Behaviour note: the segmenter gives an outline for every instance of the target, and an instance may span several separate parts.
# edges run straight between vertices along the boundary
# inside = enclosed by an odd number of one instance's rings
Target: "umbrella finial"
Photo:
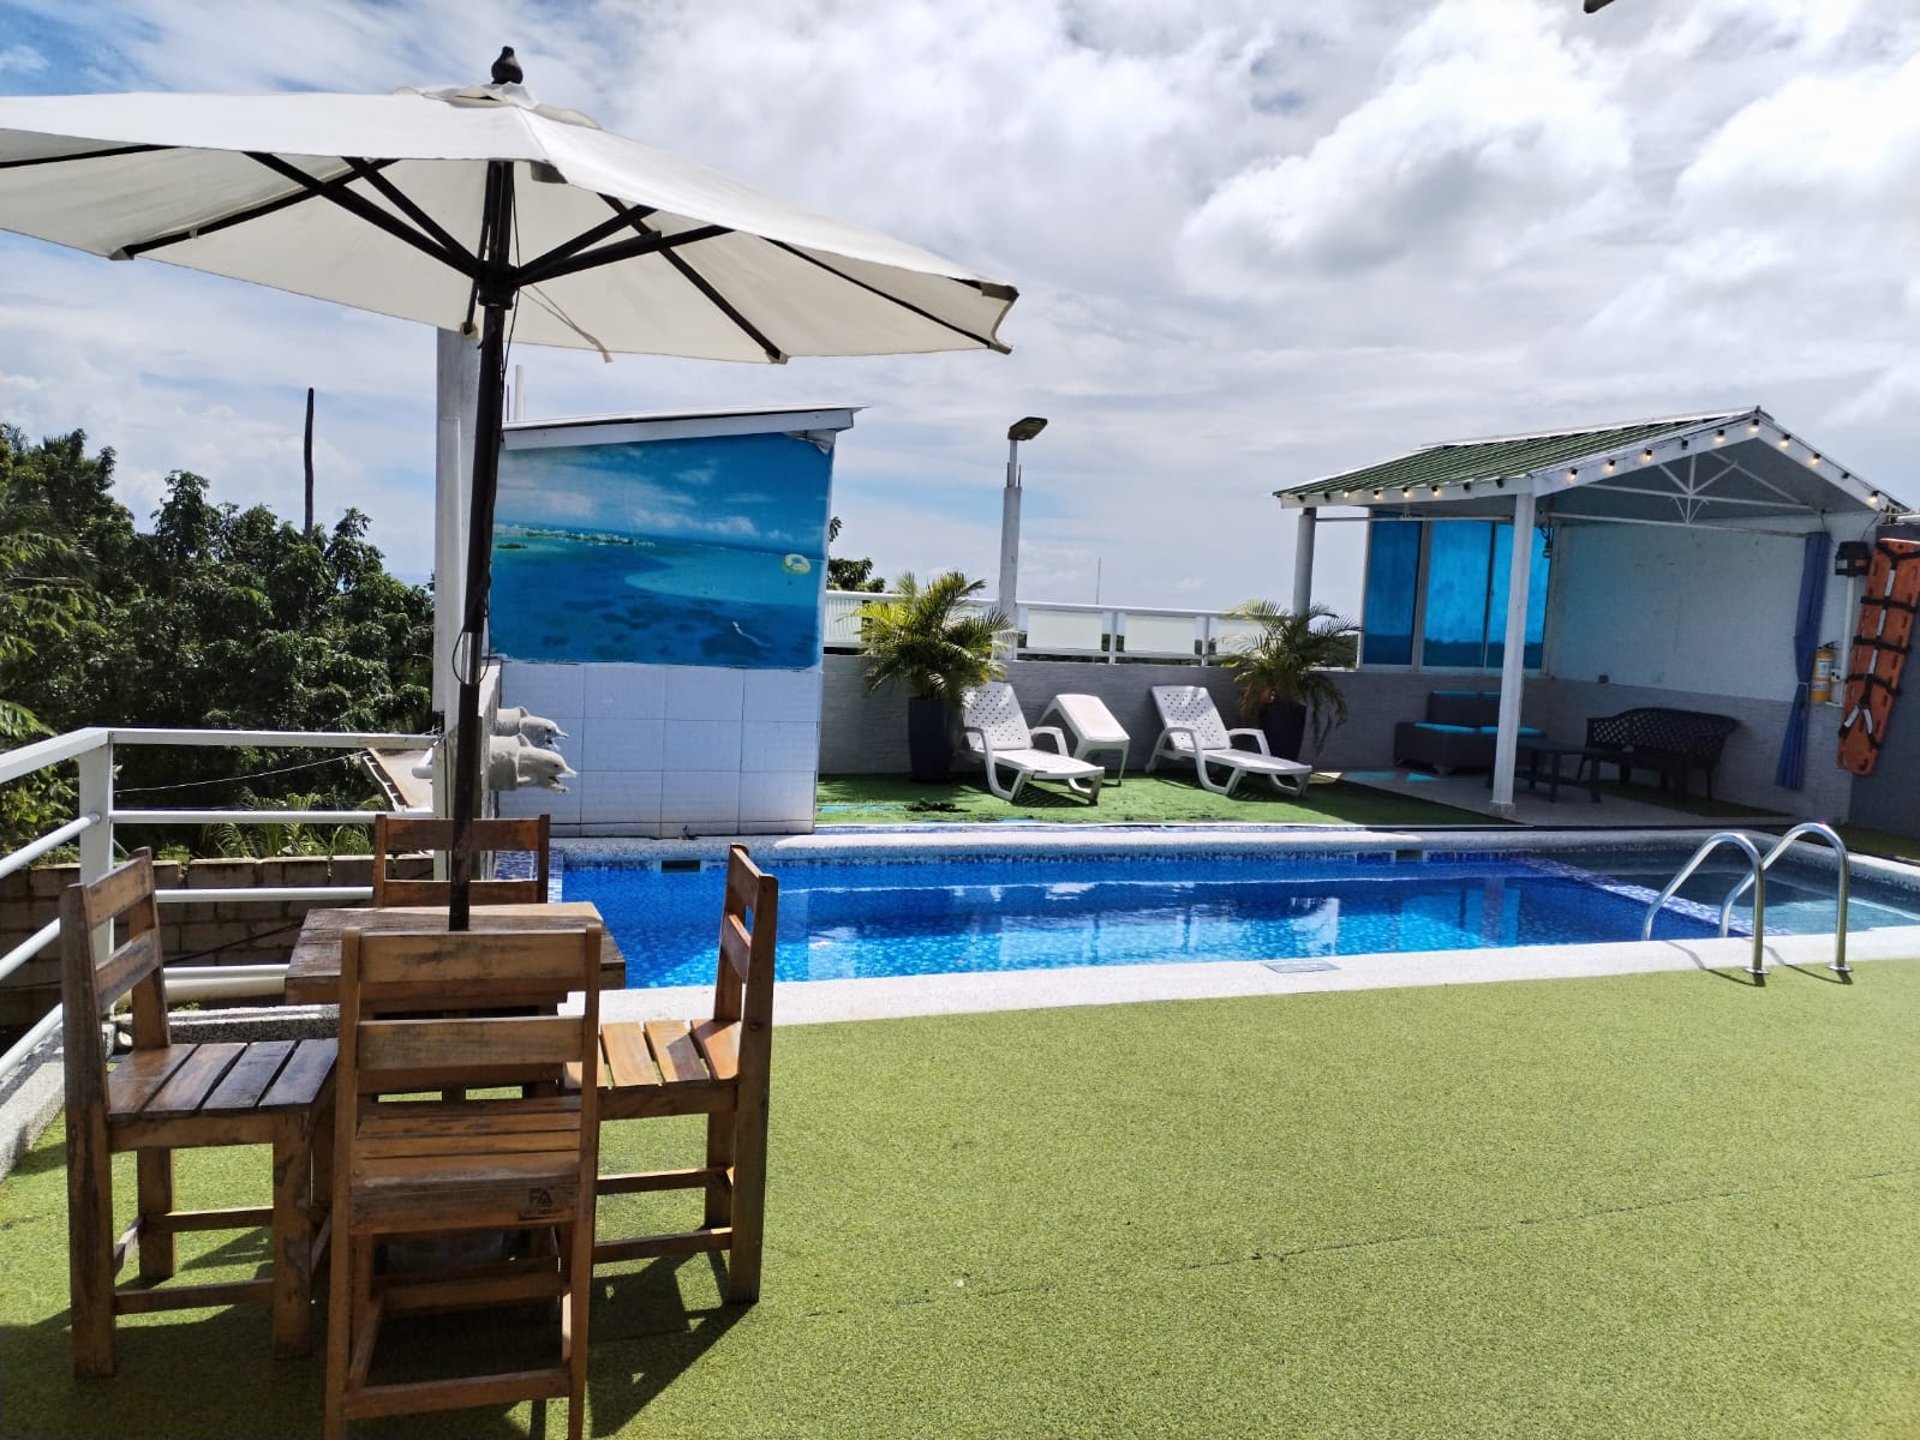
[[[523,82],[523,72],[515,57],[514,49],[510,46],[503,46],[499,56],[493,63],[491,71],[492,83],[496,85],[519,84]]]

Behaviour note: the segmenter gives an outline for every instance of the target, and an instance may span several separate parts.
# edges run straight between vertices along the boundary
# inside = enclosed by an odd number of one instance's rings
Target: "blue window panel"
[[[1493,526],[1490,522],[1446,522],[1433,524],[1428,552],[1422,664],[1431,667],[1478,667],[1484,666]]]
[[[1498,525],[1494,540],[1494,554],[1489,597],[1486,663],[1488,668],[1500,668],[1504,659],[1504,639],[1512,537],[1512,525]],[[1529,578],[1524,667],[1538,669],[1543,663],[1543,639],[1550,563],[1545,536],[1537,529],[1531,532],[1533,546]]]
[[[1413,624],[1419,561],[1421,523],[1416,521],[1371,520],[1368,525],[1368,554],[1363,616],[1362,664],[1372,665],[1411,665],[1413,655]]]

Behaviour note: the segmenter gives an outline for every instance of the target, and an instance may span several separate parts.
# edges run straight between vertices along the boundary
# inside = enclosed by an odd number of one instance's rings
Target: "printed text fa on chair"
[[[988,790],[1001,799],[1013,802],[1029,779],[1058,780],[1096,805],[1105,769],[1100,765],[1068,756],[1065,735],[1056,727],[1028,728],[1013,689],[1004,682],[992,682],[967,692],[963,699],[962,733],[970,755],[984,764]],[[1035,748],[1035,739],[1045,736],[1057,747],[1051,751]],[[1011,772],[1011,785],[1002,782],[1001,771]]]
[[[726,1250],[728,1301],[752,1304],[759,1295],[765,1203],[769,1080],[778,884],[753,864],[742,846],[730,850],[723,906],[714,1007],[711,1017],[688,1021],[609,1022],[600,1029],[600,1122],[705,1113],[708,1117],[705,1165],[687,1169],[602,1175],[597,1185],[602,1196],[698,1187],[705,1191],[703,1224],[694,1230],[598,1242],[593,1251],[596,1264],[671,1254]]]
[[[315,1189],[325,1195],[326,1107],[332,1103],[336,1045],[330,1040],[171,1044],[151,858],[144,849],[99,880],[66,888],[61,915],[73,1365],[78,1376],[111,1375],[115,1368],[114,1319],[119,1314],[254,1301],[270,1303],[275,1355],[301,1356],[310,1350],[312,1269],[327,1234],[314,1205]],[[181,1148],[256,1144],[272,1146],[271,1207],[185,1211],[175,1208],[173,1150]],[[270,1277],[257,1280],[147,1288],[175,1273],[175,1235],[184,1231],[252,1228],[272,1226]],[[113,1154],[136,1152],[137,1218],[117,1239],[113,1226]],[[121,997],[131,995],[132,1050],[109,1069],[100,1021]],[[116,1288],[115,1276],[137,1240],[141,1288]],[[96,947],[117,923],[126,926],[119,943],[97,956]]]
[[[1209,692],[1201,686],[1155,686],[1152,693],[1163,727],[1146,768],[1150,774],[1162,758],[1194,762],[1200,784],[1216,794],[1231,795],[1246,774],[1263,775],[1284,795],[1299,796],[1312,776],[1312,767],[1299,762],[1270,756],[1264,732],[1250,728],[1226,729]],[[1256,746],[1255,752],[1234,747],[1234,737],[1245,737]],[[1212,777],[1209,767],[1219,767],[1230,772],[1224,785]]]
[[[349,1420],[565,1397],[570,1440],[583,1434],[597,1139],[597,1032],[601,931],[592,925],[512,932],[342,932],[341,1029],[325,1420],[326,1440],[343,1440]],[[559,1363],[445,1379],[380,1381],[371,1378],[381,1324],[389,1315],[559,1300]],[[451,1271],[376,1274],[376,1246],[394,1239],[505,1231],[528,1235],[525,1253]],[[508,1087],[506,1096],[473,1100],[386,1099],[471,1087]],[[579,1015],[550,1014],[572,991],[585,997]],[[585,1087],[561,1091],[569,1065],[585,1077]]]

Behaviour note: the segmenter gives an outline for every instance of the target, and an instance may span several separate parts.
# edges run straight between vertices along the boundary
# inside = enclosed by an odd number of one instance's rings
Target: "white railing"
[[[1059,657],[1117,663],[1129,659],[1205,665],[1215,664],[1232,645],[1259,632],[1259,625],[1223,611],[1195,609],[1044,602],[1028,602],[1018,606],[1022,639],[1015,652],[1017,658]],[[892,593],[863,593],[827,591],[822,643],[827,650],[854,651],[861,647],[858,607],[869,602],[900,598]],[[981,614],[991,608],[991,601],[965,602],[965,609]]]
[[[0,753],[0,786],[68,761],[79,764],[78,815],[0,859],[0,879],[69,841],[79,841],[81,879],[95,880],[112,868],[115,823],[151,825],[262,824],[273,823],[372,824],[376,810],[322,811],[123,808],[115,806],[113,791],[114,754],[116,746],[214,746],[287,749],[424,749],[438,744],[439,736],[368,732],[192,730],[92,727]],[[252,901],[275,902],[370,899],[371,887],[326,885],[227,889],[166,889],[157,898],[168,905]],[[19,1065],[61,1024],[61,1008],[56,1005],[0,1056],[0,1080]],[[51,946],[60,934],[57,918],[0,956],[0,981]]]

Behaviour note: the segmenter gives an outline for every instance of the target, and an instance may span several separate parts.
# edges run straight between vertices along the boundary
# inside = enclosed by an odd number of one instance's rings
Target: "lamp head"
[[[1021,419],[1009,427],[1008,434],[1009,441],[1026,441],[1034,438],[1048,425],[1048,419],[1041,417],[1030,416]]]

